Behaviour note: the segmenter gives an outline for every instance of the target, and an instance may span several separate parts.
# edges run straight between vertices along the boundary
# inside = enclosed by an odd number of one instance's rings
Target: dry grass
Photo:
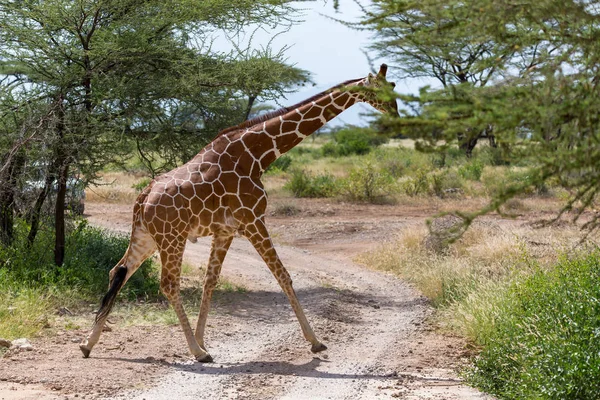
[[[86,200],[90,202],[101,202],[125,204],[129,204],[136,200],[139,193],[133,186],[137,184],[142,180],[148,178],[144,175],[136,174],[129,174],[121,172],[106,172],[101,175],[101,180],[95,185],[90,186],[86,191]]]
[[[530,274],[534,269],[554,264],[561,255],[574,249],[581,237],[581,233],[574,225],[534,229],[525,224],[520,226],[515,222],[506,221],[501,225],[491,220],[481,220],[476,222],[458,241],[450,245],[442,254],[428,251],[423,244],[428,232],[424,226],[419,229],[411,228],[401,233],[396,241],[384,245],[375,251],[362,254],[357,261],[372,267],[393,272],[415,285],[440,310],[438,314],[440,326],[474,340],[487,334],[493,325],[494,308],[507,285],[524,274]]]

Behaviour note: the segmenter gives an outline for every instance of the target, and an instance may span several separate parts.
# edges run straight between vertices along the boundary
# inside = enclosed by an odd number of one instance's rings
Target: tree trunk
[[[252,109],[252,108],[257,97],[256,95],[249,95],[248,100],[247,108],[245,114],[244,120],[241,122],[243,122],[249,119]]]
[[[57,194],[55,208],[55,249],[54,247],[55,263],[58,266],[62,266],[64,261],[65,243],[65,202],[69,165],[66,144],[64,139],[65,131],[65,115],[63,105],[63,99],[61,95],[58,100],[59,107],[58,112],[57,131],[58,141],[56,149],[56,163],[58,172],[57,179]]]
[[[477,144],[479,137],[480,136],[471,137],[465,136],[463,140],[460,143],[460,149],[464,151],[467,158],[471,158],[472,157],[472,153]]]
[[[33,245],[39,229],[39,224],[43,205],[47,197],[51,190],[52,186],[54,182],[54,177],[50,172],[45,179],[44,187],[39,194],[35,204],[31,211],[28,215],[27,219],[30,224],[30,229],[27,240],[29,246]]]
[[[55,247],[54,251],[55,259],[55,264],[61,267],[64,261],[65,245],[65,204],[69,166],[64,157],[59,170],[59,175],[57,183],[58,188],[55,207]]]
[[[0,242],[10,246],[14,238],[14,198],[17,179],[21,173],[25,162],[25,158],[22,152],[18,152],[12,159],[6,160],[8,164],[0,177]]]

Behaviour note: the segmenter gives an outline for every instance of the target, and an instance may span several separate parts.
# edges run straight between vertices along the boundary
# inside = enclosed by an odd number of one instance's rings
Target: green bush
[[[506,166],[510,165],[509,160],[508,162],[506,151],[500,148],[495,148],[488,146],[482,146],[475,152],[476,156],[484,165],[497,166]]]
[[[338,194],[339,190],[339,181],[332,175],[328,174],[318,175],[314,176],[305,170],[294,170],[291,175],[291,179],[285,184],[284,188],[291,191],[295,197],[332,197]]]
[[[140,192],[149,185],[152,179],[148,177],[146,177],[139,180],[139,181],[131,186],[134,189],[138,192]]]
[[[482,173],[481,180],[484,185],[487,195],[495,197],[500,196],[505,193],[515,190],[516,187],[524,194],[536,194],[539,188],[540,193],[543,193],[543,184],[538,187],[531,183],[531,173],[528,168],[518,168],[518,169],[506,167],[486,167]]]
[[[69,231],[66,238],[65,259],[62,266],[56,266],[53,258],[54,236],[52,231],[40,230],[33,246],[28,246],[26,239],[27,227],[22,221],[17,226],[17,240],[9,247],[0,247],[0,284],[8,285],[16,289],[20,287],[40,288],[49,287],[59,287],[77,288],[83,295],[102,295],[108,287],[108,271],[121,259],[128,245],[127,237],[110,234],[100,229],[88,226],[85,221],[81,221],[75,228]],[[158,295],[159,280],[150,260],[146,260],[123,289],[126,296],[130,297]]]
[[[351,171],[347,179],[344,180],[343,187],[343,191],[345,195],[350,201],[354,201],[374,203],[380,203],[388,200],[390,196],[396,192],[396,182],[393,176],[384,170],[375,168],[372,163],[367,162],[364,166],[355,169]]]
[[[458,172],[461,177],[467,180],[478,181],[480,180],[482,175],[484,166],[483,162],[477,159],[474,159],[458,168]]]
[[[325,143],[321,148],[322,155],[326,157],[334,157],[338,155],[337,152],[337,146],[335,142],[330,141],[330,142]]]
[[[429,179],[428,172],[423,169],[418,169],[413,175],[403,182],[402,187],[403,191],[409,196],[416,196],[428,193],[429,189]]]
[[[382,148],[378,148],[369,155],[369,158],[375,163],[395,178],[399,178],[403,176],[412,163],[412,159],[411,157],[416,151],[400,147],[395,148],[383,147]]]
[[[573,260],[563,260],[551,271],[539,270],[529,277],[512,285],[504,299],[496,308],[494,329],[485,342],[485,346],[468,376],[471,382],[482,389],[503,399],[600,399],[600,251],[595,251],[586,257]]]
[[[460,192],[464,185],[461,177],[455,170],[441,169],[441,170],[430,172],[429,177],[431,191],[435,196],[443,198],[452,193]]]
[[[361,155],[369,153],[373,149],[387,142],[388,138],[374,132],[369,128],[347,127],[334,134],[334,142],[329,142],[322,146],[321,151],[324,156],[338,156]]]
[[[270,173],[284,172],[288,170],[292,162],[292,158],[290,156],[286,155],[282,155],[282,156],[275,160],[272,164],[268,166],[265,172]]]

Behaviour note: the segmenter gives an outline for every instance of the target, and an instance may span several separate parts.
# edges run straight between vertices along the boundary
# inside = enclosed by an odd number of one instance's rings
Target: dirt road
[[[426,321],[431,309],[420,295],[405,283],[391,275],[367,269],[352,262],[352,255],[380,242],[388,229],[419,222],[414,219],[382,218],[381,209],[376,209],[371,214],[365,210],[352,213],[325,212],[315,217],[273,218],[269,221],[277,242],[290,243],[276,245],[279,255],[292,276],[298,296],[316,333],[330,349],[316,356],[311,353],[287,300],[264,264],[245,239],[236,239],[225,260],[223,276],[247,290],[221,296],[214,302],[207,329],[207,347],[216,362],[209,364],[193,363],[188,356],[184,338],[177,326],[160,328],[136,327],[107,333],[88,361],[77,355],[75,340],[62,342],[56,348],[38,343],[48,353],[62,351],[50,365],[67,363],[79,373],[64,373],[61,398],[80,396],[127,399],[379,399],[393,398],[414,399],[483,399],[488,397],[462,384],[454,370],[466,354],[463,341],[455,338],[441,337],[433,331]],[[115,230],[128,231],[129,207],[90,203],[88,210],[90,222]],[[210,240],[200,240],[195,244],[189,243],[186,250],[186,261],[199,266],[207,260]],[[15,354],[14,364],[24,371],[28,365],[47,372],[41,359],[26,360]],[[8,391],[0,384],[0,399],[28,398],[18,396],[19,390]],[[120,344],[120,353],[111,352],[114,343]],[[26,383],[44,383],[32,378],[21,380]],[[74,338],[86,331],[82,330],[73,334]],[[85,389],[86,379],[92,388]]]

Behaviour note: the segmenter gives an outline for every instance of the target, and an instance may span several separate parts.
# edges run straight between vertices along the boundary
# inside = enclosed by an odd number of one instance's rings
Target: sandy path
[[[422,297],[402,281],[390,275],[360,267],[339,253],[330,258],[313,245],[310,250],[280,245],[276,247],[284,264],[291,273],[298,296],[316,332],[330,349],[317,356],[311,354],[285,296],[264,264],[246,240],[239,238],[234,241],[225,261],[222,274],[230,280],[248,289],[229,304],[218,304],[213,307],[214,314],[227,316],[230,323],[225,327],[212,324],[210,315],[206,343],[216,362],[212,364],[199,364],[188,361],[172,365],[169,373],[150,388],[122,393],[118,398],[127,399],[343,399],[401,398],[412,399],[481,399],[486,397],[475,390],[462,385],[450,367],[435,367],[413,355],[418,352],[431,356],[425,348],[433,340],[421,328],[430,309]],[[206,238],[195,244],[188,243],[185,255],[188,263],[200,264],[206,261],[211,239]],[[102,220],[102,213],[92,208],[90,222],[126,232],[129,228],[125,220],[115,225],[114,219]]]
[[[83,359],[77,344],[87,333],[97,304],[92,304],[70,320],[79,327],[68,329],[51,326],[46,334],[32,340],[35,351],[11,353],[0,359],[0,400],[61,399],[254,399],[486,399],[484,395],[462,384],[454,371],[469,356],[463,340],[437,335],[426,321],[431,309],[420,295],[405,283],[391,275],[367,269],[352,262],[353,256],[376,246],[403,229],[422,226],[425,214],[410,213],[403,207],[332,204],[322,201],[302,200],[297,203],[302,212],[292,217],[272,216],[267,221],[283,263],[291,273],[299,299],[315,331],[330,349],[316,356],[311,354],[287,299],[256,252],[245,239],[236,239],[225,260],[223,274],[229,281],[247,288],[242,292],[221,292],[215,297],[207,328],[206,343],[216,363],[200,364],[192,362],[179,325],[116,325],[111,332],[104,332],[90,359]],[[87,203],[86,217],[92,224],[127,233],[130,229],[131,207],[126,205]],[[208,258],[210,239],[206,238],[186,248],[186,263],[202,266]],[[196,316],[189,315],[193,325]]]

